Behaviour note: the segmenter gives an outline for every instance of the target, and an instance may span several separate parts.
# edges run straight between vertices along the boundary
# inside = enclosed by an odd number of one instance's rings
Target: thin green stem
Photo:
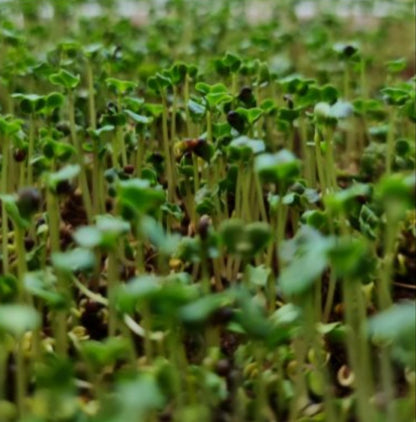
[[[55,194],[48,189],[47,192],[47,208],[48,214],[49,234],[51,245],[51,254],[60,252],[60,231],[59,233],[60,220],[58,203]],[[56,352],[62,356],[65,356],[68,350],[67,325],[67,311],[63,309],[58,311],[57,311],[53,322],[54,326],[56,345]],[[58,271],[57,274],[57,285],[59,293],[65,297],[69,297],[67,290],[67,281],[64,275]]]
[[[8,219],[6,207],[4,200],[2,202],[2,255],[3,271],[6,275],[9,271],[9,262],[8,239]],[[7,194],[8,190],[8,184],[9,162],[9,140],[6,135],[2,140],[3,141],[2,160],[1,185],[1,194]]]
[[[71,137],[74,146],[75,146],[77,153],[78,164],[80,165],[80,178],[81,188],[84,206],[87,217],[89,223],[92,223],[92,219],[93,215],[91,198],[88,185],[87,172],[84,154],[81,143],[78,138],[76,132],[75,113],[74,94],[71,90],[68,94],[68,102]]]
[[[389,124],[387,136],[387,145],[386,160],[386,173],[390,175],[392,170],[394,159],[394,147],[395,133],[395,129],[396,111],[394,107],[391,107],[389,114]]]
[[[171,148],[170,149],[168,130],[168,110],[167,105],[166,96],[164,93],[162,96],[163,113],[162,114],[162,126],[163,144],[165,159],[166,170],[166,174],[168,189],[168,202],[174,202],[175,194],[175,183],[172,165]]]
[[[316,161],[321,190],[322,193],[325,194],[327,189],[327,185],[326,181],[324,168],[321,147],[320,137],[317,129],[316,127],[314,137],[315,147]]]
[[[261,219],[265,222],[267,222],[268,221],[267,214],[264,202],[263,194],[263,190],[260,181],[259,177],[257,173],[254,173],[254,180],[257,193],[257,197],[260,210]]]
[[[16,339],[16,349],[15,353],[16,365],[16,400],[19,417],[23,417],[26,413],[26,405],[25,405],[27,385],[26,382],[26,367],[24,359],[24,352],[23,339]]]
[[[18,298],[20,303],[23,303],[25,301],[24,282],[24,277],[27,270],[26,257],[26,253],[24,243],[25,230],[19,226],[15,225],[14,229],[15,233],[15,246],[17,254],[17,259],[18,281]]]
[[[109,251],[108,257],[107,290],[107,295],[109,302],[109,306],[108,313],[109,311],[108,319],[109,323],[108,324],[108,334],[110,337],[116,335],[117,325],[117,317],[115,303],[115,290],[118,284],[118,280],[119,276],[117,266],[118,265],[116,251]]]
[[[144,136],[139,134],[137,142],[136,163],[136,173],[137,177],[141,177],[142,170],[144,157],[144,147],[145,149],[144,140]]]
[[[88,60],[86,64],[87,81],[88,89],[88,98],[89,114],[89,118],[90,126],[94,131],[96,128],[96,116],[95,99],[95,95],[93,75],[93,69],[92,62]]]
[[[327,166],[328,186],[332,192],[336,189],[337,182],[336,179],[336,169],[334,159],[333,133],[331,129],[326,128],[325,133],[327,148],[326,154],[327,162]]]
[[[29,161],[33,159],[34,158],[35,136],[35,118],[33,113],[32,112],[30,116],[29,127],[29,132],[28,153],[28,161]],[[32,186],[33,182],[33,166],[28,162],[27,171],[27,180],[28,186]]]
[[[336,280],[337,282],[335,271],[331,271],[330,273],[330,277],[328,286],[328,290],[325,303],[323,315],[323,322],[325,323],[329,321],[329,319],[333,304],[335,295],[336,285]]]
[[[212,115],[210,110],[207,110],[206,115],[206,127],[207,125],[206,132],[206,138],[208,143],[211,144],[212,144],[213,140],[212,129]]]
[[[365,331],[365,324],[366,318],[362,293],[359,282],[355,280],[348,280],[343,280],[343,292],[345,307],[345,316],[347,328],[347,348],[350,365],[355,375],[355,385],[357,396],[357,406],[356,410],[358,420],[363,421],[370,420],[374,420],[374,409],[370,402],[372,396],[373,388],[372,382],[373,382],[369,352]]]
[[[187,74],[185,78],[183,92],[185,105],[184,103],[186,122],[187,134],[188,138],[192,137],[192,124],[190,111],[188,105],[190,98],[190,93],[189,88],[190,78],[188,74]]]
[[[17,337],[16,342],[15,358],[16,360],[16,400],[19,414],[21,417],[25,414],[26,380],[26,371],[24,357],[23,339]],[[24,229],[15,225],[14,229],[15,233],[15,245],[17,253],[18,277],[18,299],[20,303],[24,303],[25,299],[24,288],[24,277],[27,271],[25,247],[24,246]]]

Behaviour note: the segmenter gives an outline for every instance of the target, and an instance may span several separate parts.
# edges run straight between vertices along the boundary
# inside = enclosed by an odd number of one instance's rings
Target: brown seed
[[[129,164],[125,166],[124,167],[123,169],[126,174],[133,174],[133,173],[135,169],[133,165]]]
[[[24,161],[27,155],[26,151],[23,149],[15,149],[13,153],[14,160],[17,162],[21,162]]]
[[[65,180],[61,181],[56,185],[56,192],[58,195],[70,193],[72,189],[72,187],[69,181]]]
[[[220,359],[216,364],[215,371],[218,375],[223,376],[227,376],[231,368],[231,365],[229,360],[227,359]]]
[[[28,251],[30,251],[33,247],[35,244],[34,240],[30,237],[28,236],[24,238],[25,249]]]
[[[18,208],[20,213],[24,218],[28,218],[40,208],[41,200],[41,196],[39,191],[35,188],[30,187],[26,187],[19,190],[18,192],[18,196],[16,204]]]
[[[207,215],[202,215],[200,219],[198,224],[197,231],[200,236],[202,240],[205,240],[207,238],[208,234],[209,227],[211,226],[211,218]]]

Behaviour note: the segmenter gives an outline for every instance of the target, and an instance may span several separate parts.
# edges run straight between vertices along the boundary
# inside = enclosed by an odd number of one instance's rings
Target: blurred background
[[[19,43],[19,29],[25,28],[25,33],[34,34],[30,51],[40,60],[45,57],[48,46],[53,47],[57,40],[72,40],[80,28],[87,36],[81,41],[88,44],[99,43],[114,49],[118,41],[124,48],[113,52],[115,57],[134,55],[139,77],[146,78],[162,67],[171,65],[175,60],[185,60],[208,66],[210,58],[222,55],[232,46],[234,53],[264,61],[279,78],[297,71],[312,77],[318,77],[323,83],[329,73],[336,73],[340,70],[332,59],[338,43],[355,43],[367,63],[367,70],[372,73],[371,83],[375,90],[384,82],[385,62],[402,57],[407,63],[405,78],[415,74],[415,4],[413,0],[317,0],[313,1],[291,0],[113,0],[0,0],[0,35],[6,44]],[[35,41],[42,38],[41,46]],[[17,63],[15,71],[20,71]]]

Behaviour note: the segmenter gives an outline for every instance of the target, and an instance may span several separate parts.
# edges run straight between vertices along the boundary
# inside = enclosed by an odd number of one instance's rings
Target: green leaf
[[[361,208],[359,216],[360,231],[371,239],[375,240],[377,237],[377,230],[380,224],[380,219],[371,208],[364,204]]]
[[[222,60],[224,65],[228,67],[230,71],[234,73],[237,72],[242,62],[241,58],[233,53],[227,52]]]
[[[346,189],[341,190],[335,193],[326,195],[324,200],[326,207],[330,209],[333,213],[347,212],[347,210],[351,208],[352,204],[357,201],[358,198],[368,198],[371,193],[371,189],[370,185],[366,184],[358,183],[354,183],[353,185]]]
[[[17,298],[18,294],[18,280],[14,275],[10,274],[4,274],[0,276],[0,302],[5,303],[11,301],[16,298]]]
[[[25,289],[32,295],[42,300],[46,305],[52,309],[61,309],[67,306],[67,299],[60,293],[56,292],[56,278],[51,273],[44,271],[38,271],[36,272],[30,272],[25,274],[24,281]]]
[[[185,285],[182,280],[178,278],[178,274],[172,274],[176,279],[169,280],[169,277],[165,278],[164,282],[160,289],[156,291],[154,295],[150,299],[150,307],[153,314],[160,315],[163,319],[163,325],[167,327],[171,326],[173,320],[179,317],[180,308],[196,300],[198,290],[195,285]]]
[[[409,98],[410,98],[410,94],[408,90],[403,88],[393,87],[387,87],[383,89],[382,88],[381,92],[383,95],[383,97],[388,104],[397,106],[404,105]]]
[[[180,309],[179,314],[181,320],[187,324],[192,324],[199,325],[205,323],[212,314],[217,310],[226,305],[230,304],[230,299],[227,294],[221,293],[217,293],[219,294],[214,294],[203,297],[196,300],[191,303],[186,305]]]
[[[393,208],[405,210],[415,208],[415,199],[416,177],[415,173],[405,174],[396,173],[396,174],[384,176],[376,186],[375,189],[375,196],[385,204],[383,205]]]
[[[137,114],[130,110],[124,110],[124,113],[130,118],[137,124],[142,125],[148,125],[152,123],[154,118],[146,116]]]
[[[57,187],[61,182],[70,180],[78,176],[80,169],[80,165],[67,165],[56,172],[47,174],[46,179],[47,179],[48,187],[55,193]]]
[[[206,111],[206,107],[203,105],[193,100],[189,100],[187,105],[191,113],[196,116],[204,116]]]
[[[213,109],[221,104],[232,101],[232,96],[229,94],[225,92],[219,91],[211,91],[210,93],[205,96],[207,97],[205,97],[210,108],[211,109]]]
[[[330,116],[336,119],[344,119],[350,117],[353,113],[353,108],[352,104],[346,101],[338,101],[333,105],[331,106],[330,111]]]
[[[141,97],[123,96],[122,101],[122,103],[127,109],[131,109],[132,111],[137,112],[142,109],[143,105],[145,104],[145,100]]]
[[[192,263],[200,261],[201,252],[201,248],[200,239],[196,238],[187,237],[183,237],[180,242],[177,249],[175,256],[185,262],[190,262]]]
[[[236,159],[245,161],[249,160],[253,156],[265,151],[265,145],[262,140],[252,139],[246,136],[241,136],[232,140],[228,147],[228,152],[231,159]]]
[[[19,132],[21,129],[23,121],[16,119],[10,120],[9,116],[5,117],[0,116],[0,134],[8,136],[12,136]]]
[[[111,215],[100,215],[96,217],[96,226],[87,226],[79,227],[75,232],[73,236],[75,241],[82,247],[87,248],[94,248],[99,247],[105,249],[113,249],[120,238],[130,230],[130,224],[122,219]]]
[[[183,217],[184,217],[184,213],[180,206],[177,204],[166,203],[161,206],[162,211],[165,215],[169,215],[173,217],[178,221],[182,221]]]
[[[26,94],[16,93],[12,94],[12,98],[19,99],[20,101],[20,107],[23,113],[29,114],[41,111],[44,107],[46,103],[44,98],[46,97],[35,94]]]
[[[271,99],[266,99],[261,103],[260,107],[263,111],[263,113],[270,115],[274,114],[277,110],[277,106],[275,102]]]
[[[118,360],[127,357],[129,348],[128,341],[122,338],[117,338],[111,337],[102,342],[91,340],[83,342],[81,348],[81,352],[85,359],[91,363],[97,369],[114,364]]]
[[[4,305],[0,305],[0,331],[10,334],[18,338],[23,336],[26,331],[31,331],[36,329],[40,326],[41,320],[37,311],[33,308],[25,305],[15,304],[6,304]]]
[[[145,103],[144,106],[144,110],[150,113],[153,117],[157,118],[158,117],[162,114],[163,110],[163,108],[162,104]]]
[[[158,73],[154,76],[149,78],[147,83],[149,88],[155,92],[156,93],[160,94],[164,94],[166,90],[172,83],[171,79],[167,76],[160,73]]]
[[[331,104],[335,104],[339,96],[338,90],[332,85],[327,84],[320,89],[320,93],[321,101]]]
[[[148,300],[153,297],[160,288],[159,279],[154,275],[147,274],[145,275],[141,275],[129,280],[127,283],[119,287],[117,294],[117,307],[123,312],[130,313],[134,312],[136,306],[139,302]]]
[[[132,91],[137,87],[137,83],[130,81],[123,80],[111,77],[107,78],[106,78],[105,82],[108,88],[113,91],[117,94],[120,95],[124,95]]]
[[[280,119],[288,122],[291,123],[300,116],[298,115],[300,114],[298,109],[292,109],[281,107],[278,111],[278,118]]]
[[[284,265],[278,280],[278,283],[283,293],[288,296],[300,295],[308,291],[322,274],[328,264],[328,253],[332,243],[330,239],[324,237],[318,232],[308,226],[302,226],[293,239],[286,241],[280,251],[280,257]]]
[[[302,309],[297,306],[291,303],[287,303],[279,308],[273,313],[272,318],[273,323],[277,325],[281,325],[285,326],[294,325],[300,322],[300,319],[302,315]]]
[[[71,144],[60,141],[56,141],[53,139],[48,137],[46,138],[42,138],[43,148],[43,152],[45,156],[50,159],[55,158],[62,161],[68,161],[72,156],[76,154],[76,150]]]
[[[266,317],[264,309],[259,306],[246,291],[242,290],[236,291],[237,297],[237,303],[239,306],[239,310],[235,312],[235,319],[249,336],[257,340],[266,340],[271,341],[273,329],[272,324]]]
[[[369,334],[375,342],[393,343],[393,356],[404,365],[408,366],[414,370],[416,367],[416,344],[414,340],[414,334],[416,330],[416,303],[410,301],[399,304],[395,304],[388,309],[371,318],[368,325]]]
[[[336,122],[336,118],[332,115],[332,108],[329,103],[324,102],[320,102],[315,105],[314,110],[314,116],[317,123],[324,124],[324,125],[328,124],[332,124]]]
[[[49,76],[49,79],[52,84],[60,86],[67,90],[72,90],[76,88],[79,84],[80,82],[80,75],[74,75],[64,69],[62,69],[57,73],[55,73]]]
[[[259,222],[254,222],[247,225],[244,221],[237,219],[230,219],[222,222],[219,228],[219,232],[222,240],[222,244],[226,247],[229,253],[239,255],[246,258],[254,256],[262,250],[267,244],[271,237],[270,227],[267,223]]]
[[[198,82],[195,86],[195,90],[200,93],[204,95],[208,94],[210,92],[211,88],[212,87],[208,84],[203,82]]]
[[[58,270],[63,272],[68,273],[83,271],[88,271],[92,270],[95,266],[95,254],[88,249],[82,248],[77,248],[72,250],[60,253],[56,253],[52,254],[52,263],[54,267]]]
[[[260,108],[251,108],[247,110],[247,117],[249,125],[251,126],[262,116],[263,112],[264,111]]]
[[[126,124],[127,120],[125,113],[119,112],[121,113],[107,114],[102,115],[100,122],[103,126],[122,126]]]
[[[103,45],[100,43],[92,43],[82,47],[83,53],[89,58],[91,58],[97,55],[102,48],[103,50]]]
[[[284,149],[274,154],[265,153],[257,156],[255,160],[255,169],[263,182],[267,183],[269,182],[279,184],[283,182],[288,183],[298,176],[300,172],[300,161],[289,151]]]
[[[227,250],[231,253],[239,253],[239,245],[243,242],[245,237],[243,233],[245,224],[243,220],[237,219],[229,219],[222,222],[219,228],[219,232],[221,236],[223,244],[226,246]]]
[[[387,69],[389,73],[400,73],[404,70],[405,70],[407,66],[407,62],[406,58],[402,57],[397,59],[389,61],[386,64]]]
[[[22,216],[17,205],[15,196],[11,195],[0,195],[0,199],[5,205],[6,210],[9,217],[13,222],[16,226],[22,229],[27,229],[30,225],[30,221]]]
[[[151,373],[146,373],[133,380],[123,381],[118,385],[114,395],[115,402],[109,410],[104,407],[104,414],[109,414],[115,408],[118,412],[117,414],[119,422],[124,421],[145,420],[148,413],[153,410],[161,409],[164,404],[164,398],[154,377]]]
[[[140,224],[140,230],[142,234],[150,240],[152,244],[156,246],[160,252],[165,255],[172,255],[176,251],[180,241],[180,234],[170,234],[165,232],[161,224],[151,217],[147,216],[142,216]]]
[[[94,226],[83,226],[76,229],[73,236],[74,240],[82,247],[87,248],[94,248],[101,245],[102,241],[102,233]]]
[[[353,279],[359,279],[365,282],[371,281],[370,275],[375,268],[375,257],[373,255],[369,246],[363,238],[342,237],[336,239],[328,254],[330,260],[333,268],[338,277],[343,277]]]
[[[188,68],[186,64],[182,62],[178,62],[174,63],[170,70],[170,74],[172,81],[175,85],[178,85],[184,82],[187,74]]]
[[[201,83],[197,83],[195,89],[199,92],[203,94],[205,98],[210,109],[214,109],[217,106],[223,103],[232,101],[233,97],[229,94],[225,85],[221,83],[218,83],[214,85],[209,85],[205,83],[199,82]]]
[[[247,265],[246,269],[249,282],[251,285],[259,287],[266,287],[268,278],[269,277],[271,273],[271,269],[262,264],[262,265],[257,266],[255,267],[251,265]]]
[[[104,135],[107,133],[114,131],[115,127],[112,125],[105,125],[94,130],[90,128],[88,129],[88,133],[93,137],[96,139],[100,139],[102,135]]]
[[[329,226],[328,217],[326,213],[322,211],[318,210],[307,210],[302,214],[301,218],[301,222],[321,231],[325,231],[328,227]]]
[[[45,97],[46,103],[46,107],[50,110],[52,110],[60,107],[63,105],[65,98],[61,93],[57,92],[53,92],[49,94]]]
[[[118,186],[118,198],[121,206],[129,208],[132,211],[141,214],[158,209],[165,201],[165,191],[151,187],[148,180],[136,178],[120,182]]]
[[[269,242],[272,236],[271,229],[268,223],[262,222],[254,222],[245,226],[244,232],[248,241],[250,245],[250,255],[255,255],[261,251]]]

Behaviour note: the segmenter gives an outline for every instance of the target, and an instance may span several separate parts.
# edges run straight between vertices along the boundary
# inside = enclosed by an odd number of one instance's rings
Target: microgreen
[[[411,2],[356,1],[180,0],[136,2],[119,0],[2,1],[0,9],[0,194],[1,209],[0,292],[0,421],[17,422],[291,421],[409,421],[415,419],[415,176],[416,98],[414,68],[414,11]]]

